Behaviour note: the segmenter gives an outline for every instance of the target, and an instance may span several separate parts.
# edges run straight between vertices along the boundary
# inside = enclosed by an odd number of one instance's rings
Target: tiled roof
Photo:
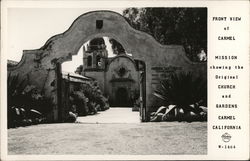
[[[84,82],[93,80],[94,79],[84,76],[74,73],[70,72],[66,72],[62,71],[62,76],[64,79],[68,79],[73,82]]]

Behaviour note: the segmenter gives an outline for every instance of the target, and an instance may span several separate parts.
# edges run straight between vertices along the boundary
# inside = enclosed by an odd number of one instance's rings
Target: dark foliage
[[[199,102],[200,105],[202,105],[206,106],[207,96],[207,86],[206,81],[199,77],[194,77],[194,75],[190,73],[184,74],[186,73],[181,73],[179,74],[173,74],[169,80],[164,80],[161,82],[161,86],[155,91],[154,95],[159,98],[163,100],[165,106],[172,105],[170,104],[175,105],[179,108],[181,108],[186,112],[191,111],[191,110],[189,105],[195,104]]]
[[[78,66],[75,72],[76,74],[80,74],[81,75],[83,71],[83,65],[79,65],[81,66]]]
[[[183,45],[186,51],[188,57],[193,61],[198,61],[197,54],[203,49],[206,53],[207,49],[207,8],[128,8],[123,11],[123,15],[131,25],[135,29],[143,31],[153,36],[156,40],[162,44],[170,44]]]
[[[91,114],[96,114],[98,110],[99,111],[103,111],[108,109],[109,107],[108,101],[107,100],[103,95],[96,82],[91,82],[93,83],[84,83],[79,87],[74,89],[74,90],[70,95],[70,105],[71,107],[75,106],[76,109],[71,111],[80,115],[81,116],[85,116]]]
[[[112,38],[109,39],[109,40],[111,44],[112,49],[114,54],[118,55],[121,54],[125,54],[125,50],[121,44],[119,42]]]
[[[100,89],[97,83],[95,82],[91,83],[87,83],[81,85],[83,86],[81,87],[84,94],[89,100],[90,104],[91,102],[99,105],[100,110],[105,110],[109,108],[107,101],[107,100],[103,95],[103,94]],[[92,106],[91,104],[90,106]]]
[[[73,91],[70,95],[70,106],[75,106],[76,109],[72,110],[71,111],[78,114],[78,115],[82,116],[86,116],[88,114],[89,110],[89,108],[87,106],[88,99],[85,96],[81,91]]]
[[[26,80],[22,80],[21,82],[18,75],[14,75],[8,74],[7,83],[7,91],[8,89],[7,97],[7,101],[8,107],[20,105],[23,105],[27,103],[27,99],[23,94],[23,92],[27,84]]]
[[[17,75],[13,75],[9,74],[8,76],[7,89],[7,100],[8,122],[8,127],[11,127],[24,126],[32,124],[36,124],[42,121],[44,121],[45,117],[52,109],[52,104],[50,99],[46,98],[40,93],[36,87],[32,85],[28,85],[27,81],[25,80],[20,80],[19,76]]]

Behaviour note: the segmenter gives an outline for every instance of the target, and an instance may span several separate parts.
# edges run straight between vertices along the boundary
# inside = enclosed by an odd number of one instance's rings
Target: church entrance
[[[130,103],[128,93],[126,89],[121,87],[122,88],[118,88],[116,92],[116,97],[115,102],[116,100],[115,104],[116,106],[121,107],[130,107],[131,105],[131,101]]]

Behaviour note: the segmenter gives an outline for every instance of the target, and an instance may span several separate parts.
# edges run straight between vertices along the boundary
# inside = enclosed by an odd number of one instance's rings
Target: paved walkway
[[[132,110],[132,108],[127,108],[111,107],[111,108],[105,111],[99,112],[95,115],[90,115],[82,117],[78,117],[77,121],[81,123],[140,123],[140,119],[139,112],[135,111],[134,113]]]

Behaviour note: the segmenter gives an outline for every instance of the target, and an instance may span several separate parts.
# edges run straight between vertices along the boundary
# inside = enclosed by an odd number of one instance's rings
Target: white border
[[[214,122],[212,115],[214,111],[209,108],[208,129],[208,155],[103,155],[34,155],[7,155],[7,136],[6,123],[6,119],[2,119],[6,117],[6,108],[5,110],[7,100],[6,97],[6,84],[7,80],[6,76],[7,74],[6,63],[7,65],[6,56],[6,42],[8,30],[7,21],[7,9],[10,8],[79,8],[79,6],[87,8],[98,8],[98,6],[102,8],[106,8],[143,7],[208,7],[208,18],[210,16],[212,8],[214,12],[218,12],[218,17],[222,13],[230,14],[230,10],[223,10],[227,8],[242,10],[243,14],[249,19],[249,1],[160,1],[162,0],[156,1],[143,0],[131,1],[126,0],[120,1],[100,1],[96,0],[92,1],[59,1],[53,0],[55,1],[2,1],[1,6],[1,28],[2,26],[1,35],[2,35],[1,48],[1,111],[1,159],[6,160],[76,160],[104,160],[102,159],[111,160],[134,160],[138,159],[143,160],[165,160],[172,159],[176,160],[189,159],[195,160],[208,159],[229,159],[249,159],[249,154],[241,154],[233,156],[227,153],[220,152],[220,154],[214,152],[211,145],[214,143],[213,132],[210,127]],[[208,21],[208,56],[209,54],[208,67],[211,61],[211,53],[209,53],[212,47],[210,43],[210,35],[214,32],[210,30],[209,18]],[[211,102],[210,96],[215,94],[209,88],[208,94],[208,102]],[[249,82],[249,73],[246,73],[246,81]],[[210,74],[208,69],[208,83],[210,81]],[[249,116],[249,108],[246,109],[247,117]],[[249,125],[249,118],[242,121],[244,121]],[[249,136],[249,129],[245,129],[248,131],[245,135]],[[248,61],[242,63],[247,65],[249,59],[245,59]],[[250,107],[248,105],[249,97],[247,102],[246,107]],[[249,145],[245,150],[249,151]],[[247,89],[249,89],[249,85],[246,84]],[[246,25],[249,27],[249,20]],[[209,83],[208,86],[209,87],[213,86]],[[218,9],[222,9],[219,13]],[[248,140],[245,142],[249,143],[249,138]],[[245,68],[249,71],[248,67]],[[224,155],[230,155],[227,157]],[[243,97],[247,100],[245,96]],[[245,8],[248,7],[248,10]],[[246,31],[249,33],[249,30]],[[248,40],[249,43],[249,37]]]

